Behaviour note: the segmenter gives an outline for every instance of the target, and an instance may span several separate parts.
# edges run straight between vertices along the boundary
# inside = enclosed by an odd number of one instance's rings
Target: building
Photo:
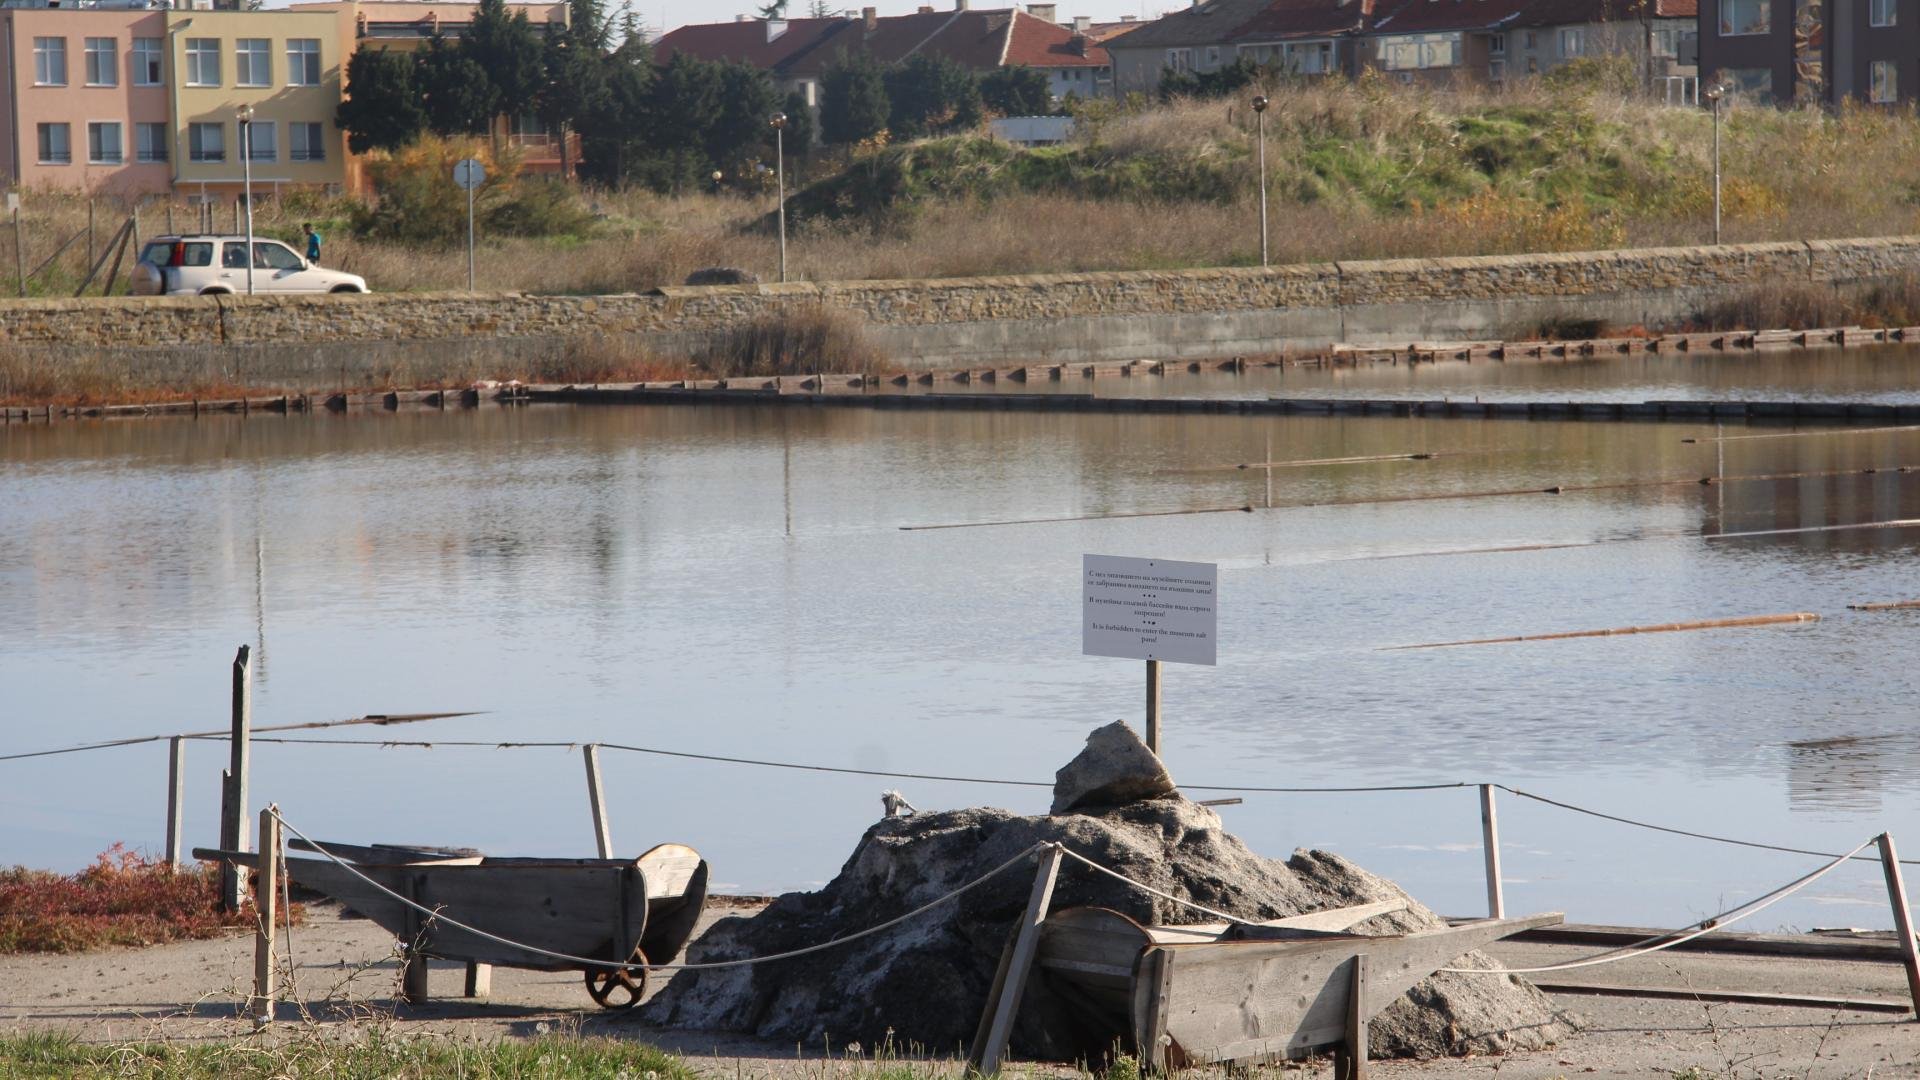
[[[1199,0],[1188,7],[1142,25],[1105,44],[1112,60],[1114,85],[1116,94],[1156,92],[1163,71],[1208,73],[1237,63],[1236,36],[1275,5],[1275,0]],[[1365,0],[1347,0],[1356,10]]]
[[[1231,36],[1234,62],[1246,61],[1301,77],[1356,74],[1362,61],[1359,43],[1375,0],[1276,0]]]
[[[1744,98],[1787,104],[1815,103],[1832,106],[1849,99],[1872,104],[1903,104],[1914,100],[1920,81],[1920,10],[1909,1],[1903,16],[1899,0],[1861,0],[1847,4],[1799,0],[1699,0],[1699,69],[1709,81],[1719,81]]]
[[[9,100],[0,113],[0,138],[11,184],[17,188],[78,190],[118,195],[165,193],[172,187],[176,140],[170,104],[167,12],[143,10],[12,8],[0,10],[6,44],[2,89]]]
[[[980,74],[1021,65],[1046,73],[1055,98],[1109,96],[1112,91],[1111,63],[1108,52],[1093,35],[1090,19],[1059,24],[1054,3],[1034,3],[1025,8],[973,9],[967,0],[958,0],[949,11],[926,6],[909,15],[881,16],[870,7],[858,14],[826,18],[750,19],[743,16],[730,23],[688,25],[672,31],[655,44],[654,56],[661,61],[680,53],[711,61],[744,62],[769,71],[784,92],[799,92],[811,108],[818,108],[820,78],[840,56],[864,53],[886,66],[917,56],[939,56]]]
[[[344,60],[363,47],[413,52],[427,47],[436,37],[450,43],[458,41],[472,21],[478,3],[453,0],[327,0],[323,2],[293,3],[285,11],[300,14],[324,14],[334,21],[333,37]],[[578,133],[569,133],[565,144],[537,116],[499,117],[492,138],[519,151],[523,171],[538,174],[570,174],[581,158]],[[564,2],[506,4],[509,13],[523,13],[537,30],[569,23],[569,6]],[[352,190],[365,190],[367,183],[363,159],[356,155],[348,161],[347,182]]]

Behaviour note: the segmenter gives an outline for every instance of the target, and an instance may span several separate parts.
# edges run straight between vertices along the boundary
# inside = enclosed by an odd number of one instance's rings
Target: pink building
[[[166,13],[156,10],[57,9],[0,8],[0,26],[4,26],[4,71],[0,71],[0,94],[7,98],[0,112],[0,151],[13,184],[26,190],[55,188],[114,194],[165,193],[171,189],[172,171]]]

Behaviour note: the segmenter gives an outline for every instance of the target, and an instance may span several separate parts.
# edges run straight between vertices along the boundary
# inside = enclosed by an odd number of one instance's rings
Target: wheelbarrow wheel
[[[587,990],[597,1004],[608,1010],[627,1010],[639,1005],[645,990],[648,970],[644,954],[636,947],[629,966],[622,968],[598,968],[587,970],[584,975]]]

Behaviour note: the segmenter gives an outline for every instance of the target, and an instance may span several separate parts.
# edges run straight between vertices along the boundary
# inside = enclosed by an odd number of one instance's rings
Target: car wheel
[[[329,291],[333,294],[356,294],[362,291],[351,285],[338,285]]]
[[[219,288],[206,288],[201,291],[200,295],[231,295],[230,290]]]

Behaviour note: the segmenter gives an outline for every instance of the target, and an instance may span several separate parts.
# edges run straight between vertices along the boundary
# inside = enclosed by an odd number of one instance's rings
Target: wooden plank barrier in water
[[[1689,621],[1605,629],[1465,640],[1382,647],[1375,651],[1397,651],[1479,645],[1558,640],[1630,635],[1793,624],[1820,621],[1818,613],[1797,612],[1793,613]]]
[[[1849,604],[1847,609],[1857,611],[1879,611],[1909,609],[1920,609],[1920,599],[1911,600]]]

